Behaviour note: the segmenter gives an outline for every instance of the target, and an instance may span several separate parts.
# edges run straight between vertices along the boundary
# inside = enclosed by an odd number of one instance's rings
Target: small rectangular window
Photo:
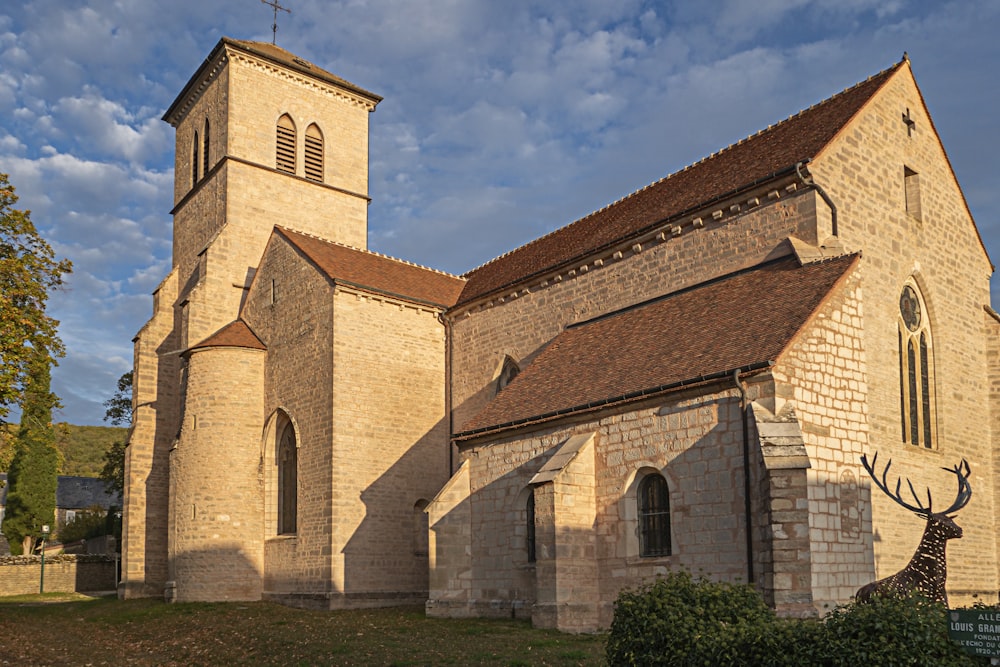
[[[918,220],[922,220],[920,194],[919,177],[918,173],[909,168],[904,166],[904,183],[905,205],[907,213],[912,217]]]

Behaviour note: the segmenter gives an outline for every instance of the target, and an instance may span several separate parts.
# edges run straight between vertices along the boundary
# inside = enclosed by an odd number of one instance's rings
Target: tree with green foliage
[[[59,455],[55,447],[55,437],[51,419],[52,410],[59,402],[50,389],[51,360],[49,354],[40,347],[29,361],[29,380],[25,385],[20,427],[16,437],[15,453],[8,475],[9,488],[2,530],[14,555],[33,552],[36,542],[42,535],[42,526],[54,524]]]
[[[45,313],[49,292],[63,283],[63,276],[72,270],[69,260],[57,260],[51,247],[39,234],[30,219],[30,212],[13,209],[18,199],[7,175],[0,172],[0,421],[5,420],[11,406],[22,402],[26,387],[30,381],[29,368],[34,357],[42,351],[50,365],[65,352],[57,333],[58,322]]]
[[[133,373],[130,371],[123,374],[117,382],[117,390],[112,398],[104,402],[106,409],[104,420],[118,426],[129,424],[132,418],[132,395]],[[114,441],[105,454],[105,461],[100,476],[109,491],[116,491],[120,494],[124,494],[125,460],[125,441]]]

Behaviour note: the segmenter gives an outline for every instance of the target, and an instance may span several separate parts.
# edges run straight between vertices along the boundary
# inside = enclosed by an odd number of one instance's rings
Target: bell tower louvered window
[[[276,129],[276,168],[280,171],[292,174],[296,174],[296,126],[290,117],[286,114],[279,118]]]
[[[324,182],[324,145],[323,136],[317,125],[312,124],[306,129],[305,142],[304,165],[306,178],[313,181],[320,182]]]
[[[932,449],[935,443],[935,425],[932,341],[928,318],[919,291],[913,283],[907,283],[900,294],[898,332],[900,384],[900,410],[902,438],[905,443]]]

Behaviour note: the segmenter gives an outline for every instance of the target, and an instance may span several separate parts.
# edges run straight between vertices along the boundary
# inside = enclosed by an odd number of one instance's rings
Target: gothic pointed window
[[[671,555],[669,492],[666,480],[662,475],[654,473],[644,477],[639,484],[637,501],[639,530],[640,556],[666,556]]]
[[[208,119],[206,117],[204,127],[202,149],[202,164],[201,177],[203,178],[208,174],[210,164],[209,159],[210,131],[210,124]]]
[[[901,435],[904,442],[926,448],[933,448],[935,428],[932,338],[928,320],[921,296],[915,284],[907,283],[903,288],[899,301],[898,338]]]
[[[324,182],[324,147],[323,136],[317,125],[312,124],[306,129],[305,140],[304,165],[306,179],[319,182]]]
[[[279,118],[276,129],[276,168],[280,171],[292,174],[296,174],[296,130],[295,125],[290,116],[286,114]]]
[[[293,534],[297,532],[297,444],[293,424],[290,422],[285,425],[279,440],[277,453],[278,471],[278,534]]]

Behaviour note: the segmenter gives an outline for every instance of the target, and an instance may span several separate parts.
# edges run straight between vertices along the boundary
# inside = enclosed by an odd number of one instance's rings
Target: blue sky
[[[371,118],[370,249],[458,274],[584,215],[897,63],[906,52],[993,260],[1000,257],[998,172],[1000,89],[1000,1],[910,2],[903,0],[736,0],[665,2],[634,0],[461,1],[457,0],[282,0],[293,12],[279,15],[278,45],[385,98]],[[53,387],[65,405],[54,419],[79,424],[101,424],[102,404],[132,362],[131,338],[151,314],[151,294],[170,266],[173,130],[159,118],[221,36],[271,41],[272,10],[258,0],[33,0],[0,4],[0,171],[9,173],[21,202],[58,252],[76,265],[67,287],[50,301],[68,352],[54,372]]]

